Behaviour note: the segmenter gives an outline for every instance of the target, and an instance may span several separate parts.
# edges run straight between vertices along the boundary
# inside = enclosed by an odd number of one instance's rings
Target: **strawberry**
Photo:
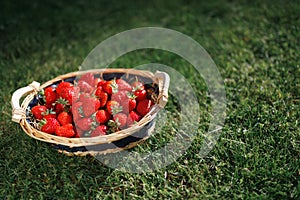
[[[128,113],[133,110],[136,106],[136,103],[135,96],[131,93],[127,91],[123,90],[121,90],[111,96],[111,100],[116,101],[122,106],[123,110],[124,113]]]
[[[146,99],[147,95],[147,93],[145,89],[141,90],[138,90],[134,91],[134,95],[136,96],[136,100],[138,101],[142,101],[142,100]]]
[[[111,94],[118,92],[118,85],[116,84],[116,80],[114,79],[112,80],[104,82],[106,83],[102,85],[103,90],[109,94],[109,95],[113,95]]]
[[[72,113],[74,122],[76,122],[80,119],[83,118],[82,106],[82,102],[77,102],[73,104],[72,107],[71,111]]]
[[[100,107],[100,102],[98,98],[92,97],[87,97],[89,98],[85,98],[82,102],[82,109],[85,116],[87,117],[91,115],[97,111]]]
[[[113,93],[111,96],[111,100],[116,101],[119,103],[121,103],[127,99],[128,99],[127,93],[128,92],[123,90],[121,91],[116,92],[118,93]]]
[[[82,109],[82,102],[79,101],[77,102],[72,105],[71,112],[73,114],[75,110],[78,111],[81,109]],[[81,114],[83,114],[82,112]]]
[[[140,90],[144,90],[145,89],[143,83],[139,82],[140,81],[135,81],[132,85],[133,90],[132,91],[134,92]]]
[[[60,94],[61,97],[68,101],[69,105],[72,105],[73,97],[75,93],[74,87],[72,87],[74,86],[63,89],[62,90]]]
[[[65,105],[60,103],[56,103],[55,106],[55,111],[56,113],[60,113],[64,111],[65,107]]]
[[[129,98],[128,107],[128,111],[130,112],[136,108],[136,100],[132,98]]]
[[[115,114],[113,118],[116,123],[117,123],[119,128],[124,128],[127,124],[127,115],[123,113],[119,113]]]
[[[43,117],[43,121],[45,119],[53,118],[56,119],[56,114],[54,118],[54,116],[50,114],[51,115],[47,115]]]
[[[136,103],[135,96],[129,93],[127,93],[127,98],[122,101],[121,104],[124,113],[128,113],[135,109],[136,105]]]
[[[62,126],[68,124],[72,123],[72,117],[69,113],[64,111],[65,112],[61,112],[58,116],[57,119],[60,123]]]
[[[83,102],[85,99],[90,97],[91,95],[87,93],[82,93],[79,95],[79,99],[77,99],[81,102]]]
[[[145,99],[139,102],[138,103],[138,104],[136,109],[138,113],[142,116],[144,116],[149,112],[152,105],[152,101],[147,99]]]
[[[95,92],[95,95],[99,98],[100,102],[100,107],[104,107],[106,105],[108,98],[108,93],[107,93],[103,91],[102,92],[102,87],[100,86],[98,86]]]
[[[137,80],[132,84],[132,89],[133,87],[132,91],[135,96],[136,96],[136,100],[139,101],[140,101],[146,98],[147,96],[147,91],[146,91],[144,86],[143,83],[142,83]]]
[[[131,125],[135,123],[133,122],[138,122],[141,118],[141,116],[137,113],[135,111],[131,111],[128,116],[127,119],[127,126],[131,126]]]
[[[97,87],[101,86],[102,88],[106,83],[106,81],[105,80],[101,80],[101,78],[97,85]]]
[[[93,120],[90,118],[81,118],[83,119],[79,119],[76,123],[76,127],[77,126],[83,131],[87,131],[91,130],[93,124]]]
[[[98,110],[96,113],[96,121],[101,124],[103,124],[107,122],[111,117],[111,116],[108,111],[104,110]]]
[[[64,111],[68,111],[69,110],[68,101],[64,99],[61,97],[57,99],[55,105],[55,112],[58,114]]]
[[[75,94],[75,92],[73,84],[68,82],[62,82],[60,83],[59,83],[56,89],[57,95],[58,93],[59,97],[61,97],[68,101],[69,105],[70,104],[71,106],[73,97]]]
[[[88,93],[90,94],[92,93],[94,89],[91,85],[86,82],[82,80],[79,80],[78,83],[77,87],[78,86],[80,88],[80,92]]]
[[[106,135],[107,130],[107,126],[103,125],[99,125],[101,126],[96,127],[91,133],[90,137],[94,137],[102,135]]]
[[[34,106],[31,110],[31,112],[36,119],[41,120],[44,116],[43,112],[44,114],[47,110],[47,107],[46,106],[36,105],[38,106]]]
[[[72,103],[75,102],[77,102],[79,98],[80,92],[80,88],[77,86],[72,87],[74,88],[73,98],[72,99]]]
[[[87,73],[83,75],[82,75],[80,79],[78,80],[83,81],[84,81],[90,85],[90,86],[94,86],[95,81],[94,74],[92,73]]]
[[[57,136],[70,138],[74,136],[75,136],[75,132],[73,128],[73,125],[71,123],[67,123],[69,124],[66,124],[62,126],[57,127],[56,131],[55,132],[55,133]]]
[[[54,134],[56,130],[60,125],[58,121],[54,118],[49,118],[41,120],[40,124],[41,128],[41,131],[46,133],[53,134]]]
[[[62,82],[58,84],[56,88],[56,92],[60,97],[62,92],[65,88],[73,87],[73,84],[68,82]]]
[[[55,92],[55,88],[54,88],[50,86],[51,87],[47,87],[44,91],[44,95],[46,106],[46,107],[51,108],[52,108],[53,104],[54,104],[58,97],[57,93]]]
[[[118,79],[117,78],[116,83],[118,87],[119,92],[120,90],[131,91],[132,89],[131,85],[124,80],[122,79]]]
[[[106,108],[109,113],[110,114],[112,115],[122,111],[122,107],[120,107],[120,104],[116,101],[110,100],[112,101],[108,101],[106,105]]]

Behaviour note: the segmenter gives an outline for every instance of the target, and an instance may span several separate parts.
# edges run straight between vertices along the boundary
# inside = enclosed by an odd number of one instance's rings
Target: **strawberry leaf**
[[[61,97],[59,97],[56,101],[56,103],[59,103],[64,105],[68,105],[69,104],[68,100],[65,99]]]
[[[111,107],[112,113],[114,115],[123,111],[123,108],[124,107],[115,105]]]

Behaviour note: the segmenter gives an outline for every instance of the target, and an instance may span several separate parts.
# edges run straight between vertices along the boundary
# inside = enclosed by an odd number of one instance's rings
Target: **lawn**
[[[148,2],[110,1],[47,1],[0,1],[0,61],[1,73],[0,124],[0,199],[300,199],[300,130],[299,126],[300,112],[300,53],[300,4],[296,1],[214,1],[210,3],[202,1],[160,1]],[[122,57],[113,63],[114,67],[128,68],[152,62],[162,63],[172,67],[184,75],[196,92],[201,114],[197,136],[186,153],[170,165],[157,171],[134,174],[113,169],[102,164],[93,157],[69,157],[57,152],[47,144],[28,137],[18,124],[11,122],[11,95],[17,89],[27,85],[34,80],[42,83],[55,77],[76,70],[91,50],[103,40],[118,33],[129,29],[150,26],[164,27],[178,31],[191,37],[204,47],[216,64],[225,84],[227,106],[225,123],[217,143],[212,151],[205,158],[198,155],[209,120],[210,101],[203,78],[195,75],[186,61],[178,56],[167,52],[150,50],[136,51]],[[152,138],[131,151],[148,151],[157,149],[165,144],[172,137],[173,123],[169,124]],[[167,106],[168,111],[176,110],[172,98]]]

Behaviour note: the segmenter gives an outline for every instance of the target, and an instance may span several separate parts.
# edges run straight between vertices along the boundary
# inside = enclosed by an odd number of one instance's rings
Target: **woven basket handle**
[[[168,74],[164,72],[158,71],[157,70],[154,76],[155,79],[158,84],[160,92],[158,98],[158,105],[163,108],[167,103],[168,99],[168,91],[170,82],[170,78]]]
[[[20,105],[20,101],[21,97],[29,93],[29,92],[36,91],[36,93],[39,89],[40,85],[40,83],[33,81],[31,84],[25,87],[21,88],[17,90],[13,93],[11,101],[12,109],[12,121],[19,123],[22,118],[25,114],[25,110],[22,109]]]

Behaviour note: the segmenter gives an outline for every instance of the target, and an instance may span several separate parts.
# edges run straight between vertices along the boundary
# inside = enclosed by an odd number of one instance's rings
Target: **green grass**
[[[300,25],[300,2],[267,1],[263,3],[259,1],[224,1],[220,0],[209,3],[194,1],[138,2],[132,3],[125,1],[103,1],[97,2],[80,0],[75,2],[71,1],[45,1],[41,2],[29,1],[16,2],[8,1],[0,3],[0,65],[1,69],[0,82],[1,91],[0,122],[0,199],[40,199],[44,198],[63,199],[190,199],[300,199],[300,131],[299,127],[300,73],[299,61]],[[227,115],[224,128],[216,146],[207,157],[201,158],[198,154],[202,141],[202,134],[207,128],[210,102],[205,94],[207,89],[202,79],[194,75],[187,62],[173,54],[159,51],[146,50],[134,52],[121,58],[113,64],[118,67],[130,67],[151,62],[157,62],[172,66],[186,76],[192,86],[196,89],[202,116],[199,126],[198,136],[186,153],[175,162],[167,167],[151,173],[133,174],[122,172],[106,167],[91,157],[68,157],[58,153],[47,144],[32,139],[23,132],[19,125],[12,122],[10,100],[13,92],[35,80],[42,83],[64,73],[76,70],[83,60],[96,45],[108,37],[125,30],[147,26],[158,26],[177,30],[193,38],[207,50],[217,65],[224,80],[227,99]],[[131,151],[144,151],[155,150],[171,138],[174,124],[168,123],[157,136]],[[169,102],[168,109],[174,109],[174,105]]]

